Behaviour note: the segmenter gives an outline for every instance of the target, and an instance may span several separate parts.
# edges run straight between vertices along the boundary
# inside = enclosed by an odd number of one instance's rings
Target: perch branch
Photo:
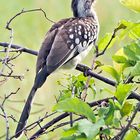
[[[78,64],[76,68],[78,70],[84,73],[86,72],[87,75],[91,75],[90,76],[95,78],[99,80],[112,86],[116,86],[116,82],[102,76],[93,72],[92,72],[90,68],[82,64]],[[140,101],[140,95],[136,94],[135,92],[131,91],[131,93],[128,97],[128,99],[138,99],[136,100]]]

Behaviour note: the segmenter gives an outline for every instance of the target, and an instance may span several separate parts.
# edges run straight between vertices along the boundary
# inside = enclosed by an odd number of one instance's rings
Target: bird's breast
[[[69,61],[64,65],[61,67],[64,69],[70,69],[75,68],[77,64],[81,62],[88,54],[90,50],[91,50],[93,46],[92,45],[88,46],[88,48],[86,48],[86,49],[81,51],[80,49],[82,48],[79,48],[79,49],[81,52],[75,57]],[[81,47],[81,46],[80,45],[80,47]]]

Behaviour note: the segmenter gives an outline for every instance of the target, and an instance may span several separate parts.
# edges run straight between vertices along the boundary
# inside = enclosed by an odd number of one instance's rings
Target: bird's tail
[[[21,135],[26,124],[30,113],[31,107],[32,102],[35,95],[35,93],[37,90],[37,89],[41,87],[46,80],[46,79],[49,74],[47,72],[46,68],[43,68],[37,75],[35,79],[34,85],[31,90],[27,100],[26,102],[20,118],[15,134],[16,139],[17,138]]]
[[[27,122],[27,120],[29,116],[31,108],[32,101],[34,96],[37,89],[33,87],[34,88],[32,88],[27,100],[21,115],[18,125],[16,131],[16,138],[20,136],[22,134],[22,130],[25,126]]]

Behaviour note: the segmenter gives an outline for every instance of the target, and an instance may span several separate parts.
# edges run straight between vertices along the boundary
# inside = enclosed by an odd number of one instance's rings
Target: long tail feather
[[[34,85],[31,90],[27,100],[26,102],[20,118],[15,134],[16,139],[17,138],[22,134],[23,130],[23,129],[25,126],[27,122],[28,118],[30,114],[31,106],[33,99],[38,88],[40,88],[46,80],[46,79],[49,74],[47,73],[47,69],[44,67],[36,76],[35,80]]]
[[[27,120],[29,116],[31,108],[32,101],[34,96],[37,89],[36,89],[33,87],[29,95],[25,105],[21,116],[16,130],[16,138],[20,136],[22,132],[22,130],[25,126],[27,122]]]

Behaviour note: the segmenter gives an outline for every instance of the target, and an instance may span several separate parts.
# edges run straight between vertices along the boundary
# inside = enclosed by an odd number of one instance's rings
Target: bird
[[[30,92],[22,112],[18,125],[16,129],[15,136],[17,138],[22,134],[24,127],[25,127],[30,113],[31,107],[32,102],[36,92],[45,82],[48,76],[54,72],[56,70],[61,67],[66,69],[76,67],[76,66],[88,53],[95,45],[98,38],[99,30],[99,25],[98,18],[94,9],[92,8],[95,4],[96,0],[72,0],[71,3],[71,7],[73,14],[73,16],[69,18],[63,19],[59,21],[56,23],[54,23],[47,33],[40,49],[38,54],[36,66],[36,73],[33,85]]]

